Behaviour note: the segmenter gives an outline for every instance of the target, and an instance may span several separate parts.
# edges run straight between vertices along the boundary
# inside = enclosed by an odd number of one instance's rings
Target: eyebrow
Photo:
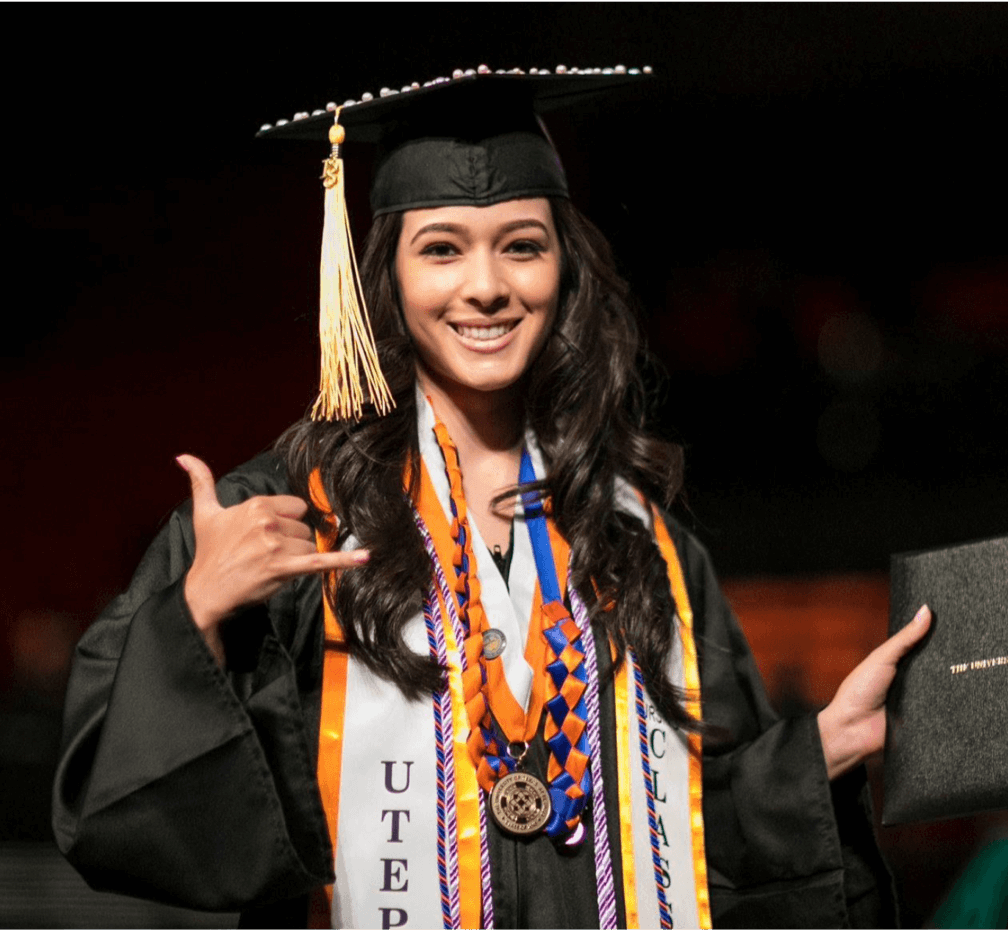
[[[461,234],[463,228],[456,224],[441,222],[434,222],[421,227],[410,241],[411,246],[421,236],[426,233],[435,232],[443,232],[448,233]]]
[[[441,222],[434,222],[421,227],[410,241],[411,245],[424,234],[434,232],[439,232],[464,235],[468,228],[460,224]],[[501,235],[506,235],[519,229],[531,227],[537,228],[548,236],[549,232],[544,223],[533,218],[523,218],[508,223],[499,231]]]

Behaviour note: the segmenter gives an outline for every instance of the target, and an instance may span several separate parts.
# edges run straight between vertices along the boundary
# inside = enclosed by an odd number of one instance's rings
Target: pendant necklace
[[[507,833],[523,837],[539,833],[548,823],[551,813],[550,794],[544,783],[535,776],[523,770],[523,761],[528,751],[528,743],[520,741],[508,744],[508,753],[515,761],[515,768],[496,782],[490,793],[490,803],[491,813],[498,826]]]

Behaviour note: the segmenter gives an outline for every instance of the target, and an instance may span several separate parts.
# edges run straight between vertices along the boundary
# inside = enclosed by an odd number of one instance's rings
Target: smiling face
[[[509,201],[489,207],[457,206],[406,211],[396,254],[396,274],[406,325],[418,351],[421,381],[431,380],[446,392],[500,392],[518,385],[548,338],[556,314],[560,284],[560,247],[549,203],[545,198]]]

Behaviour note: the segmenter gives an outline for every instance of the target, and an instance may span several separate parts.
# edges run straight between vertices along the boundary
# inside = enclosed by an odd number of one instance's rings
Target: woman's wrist
[[[836,702],[832,702],[817,714],[817,723],[828,777],[831,781],[841,776],[863,762],[864,757],[859,751],[857,740],[851,740],[851,725],[845,725],[839,718],[839,712],[836,707]]]
[[[220,624],[223,618],[209,606],[203,597],[199,579],[190,569],[186,576],[183,588],[185,601],[192,619],[219,666],[223,669],[226,665],[224,645],[220,632]]]

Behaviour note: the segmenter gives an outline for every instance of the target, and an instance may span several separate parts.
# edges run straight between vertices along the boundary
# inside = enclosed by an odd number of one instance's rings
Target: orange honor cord
[[[435,417],[434,432],[444,459],[453,502],[459,513],[450,520],[442,509],[425,463],[421,461],[421,476],[417,507],[427,526],[450,587],[456,596],[455,607],[462,614],[460,597],[469,586],[468,608],[470,628],[465,648],[469,668],[463,679],[470,732],[468,747],[482,788],[489,792],[497,780],[507,770],[496,771],[488,764],[486,742],[479,725],[489,726],[490,713],[508,741],[529,742],[535,737],[547,694],[549,677],[545,669],[545,641],[541,634],[543,623],[542,595],[537,581],[525,653],[526,662],[535,670],[529,705],[527,709],[514,697],[507,682],[502,657],[487,659],[482,650],[482,634],[489,625],[481,603],[481,589],[471,537],[467,534],[464,546],[456,540],[460,526],[467,526],[468,520],[461,470],[456,449],[443,423]],[[565,589],[569,548],[555,527],[550,526],[550,534],[561,591]],[[465,581],[459,575],[463,552],[472,567]],[[484,685],[481,665],[485,670],[486,681]]]
[[[681,622],[680,632],[683,644],[684,683],[687,695],[686,712],[695,719],[700,720],[702,712],[700,700],[700,685],[697,654],[693,628],[693,616],[680,562],[664,520],[657,508],[652,507],[656,541],[666,563],[670,585]],[[712,923],[707,875],[702,800],[702,742],[700,734],[692,731],[689,735],[689,794],[690,822],[698,920],[701,928],[712,928]]]
[[[477,770],[470,747],[470,733],[479,734],[478,721],[470,727],[473,716],[469,714],[461,661],[461,650],[465,649],[473,654],[468,657],[470,670],[474,667],[476,652],[482,650],[481,637],[472,637],[464,644],[459,645],[449,619],[447,608],[438,592],[438,599],[449,663],[449,686],[451,691],[455,773],[461,918],[463,927],[480,927],[482,923],[482,910],[480,814],[482,804]],[[456,590],[457,577],[453,563],[455,544],[449,523],[443,512],[425,463],[421,460],[416,506],[430,536],[453,598]],[[490,670],[500,662],[489,663]],[[458,609],[457,599],[453,608]]]

